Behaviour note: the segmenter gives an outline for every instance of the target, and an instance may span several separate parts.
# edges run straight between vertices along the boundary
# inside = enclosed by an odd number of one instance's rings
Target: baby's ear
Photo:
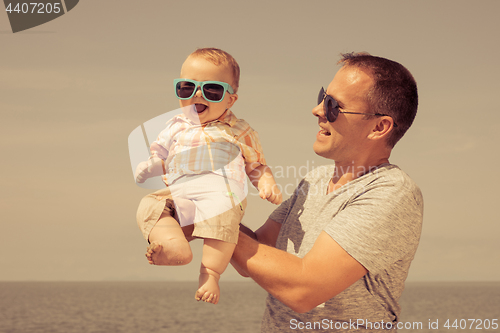
[[[229,102],[227,108],[230,109],[234,104],[238,98],[238,96],[235,92],[234,94],[230,94],[229,97],[230,97]]]

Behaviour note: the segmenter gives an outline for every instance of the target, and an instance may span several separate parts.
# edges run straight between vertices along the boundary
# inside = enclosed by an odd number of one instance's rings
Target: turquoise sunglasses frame
[[[215,81],[203,81],[201,82],[193,80],[187,79],[174,79],[174,86],[176,97],[181,100],[187,100],[192,98],[196,93],[199,87],[201,87],[201,91],[204,98],[205,99],[210,102],[217,102],[215,103],[221,102],[224,98],[227,91],[231,94],[234,94],[234,90],[229,84],[225,82]],[[222,86],[224,90],[222,96],[219,100],[213,100],[206,97],[203,87],[208,84],[218,84]],[[182,82],[189,82],[194,84],[195,88],[192,93],[190,97],[184,98],[180,97],[177,92],[177,84]]]

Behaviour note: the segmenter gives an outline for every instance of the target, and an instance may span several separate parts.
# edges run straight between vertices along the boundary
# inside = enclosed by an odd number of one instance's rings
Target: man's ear
[[[375,123],[371,133],[369,134],[368,138],[374,140],[387,139],[391,132],[394,126],[394,123],[391,117],[385,116],[383,116],[378,118],[376,123]]]
[[[235,93],[234,94],[230,94],[229,97],[230,97],[229,102],[227,108],[228,109],[230,109],[236,101],[238,99],[238,95]]]

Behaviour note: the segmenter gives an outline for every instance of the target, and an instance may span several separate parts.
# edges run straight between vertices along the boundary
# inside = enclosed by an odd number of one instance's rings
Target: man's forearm
[[[283,303],[296,312],[306,312],[340,293],[367,273],[366,269],[333,240],[324,230],[318,237],[312,249],[302,258],[259,242],[240,232],[238,243],[233,254],[232,261],[244,275],[250,277],[263,288]]]
[[[240,225],[240,231],[238,243],[234,251],[231,262],[234,267],[242,276],[250,277],[263,288],[283,303],[290,307],[293,311],[302,312],[307,311],[323,301],[316,301],[316,297],[311,294],[312,290],[320,290],[311,279],[315,279],[313,274],[310,270],[306,269],[303,259],[281,250],[275,249],[276,240],[282,224],[268,219],[265,224],[254,233],[247,227]]]
[[[239,230],[241,231],[240,235],[242,233],[246,235],[255,240],[257,240],[257,236],[251,229],[244,225],[240,223],[240,228]],[[249,276],[246,271],[241,268],[233,259],[231,259],[231,263],[238,273],[244,277],[249,277]]]
[[[257,240],[257,236],[256,235],[251,229],[244,225],[240,223],[240,228],[239,230],[250,237],[256,240]]]
[[[239,240],[237,245],[233,254],[232,263],[242,275],[250,277],[263,288],[282,302],[297,311],[299,310],[295,306],[300,298],[300,292],[304,290],[300,286],[300,275],[302,271],[302,260],[293,255],[266,245],[262,244],[243,233],[243,230],[239,236]]]

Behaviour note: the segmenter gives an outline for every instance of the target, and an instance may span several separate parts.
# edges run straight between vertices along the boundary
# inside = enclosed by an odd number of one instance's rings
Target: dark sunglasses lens
[[[334,99],[329,96],[327,96],[325,100],[324,109],[326,116],[326,117],[329,122],[333,122],[336,120],[338,113],[338,105]]]
[[[318,95],[317,103],[318,105],[321,104],[322,100],[323,102],[324,94],[324,90],[322,87]]]
[[[176,92],[178,97],[181,98],[189,98],[193,95],[195,87],[195,84],[190,82],[184,81],[182,82],[177,83],[176,88]]]
[[[215,101],[220,101],[222,98],[224,94],[224,88],[222,85],[209,83],[211,84],[205,84],[203,87],[203,91],[205,96],[208,100]]]

